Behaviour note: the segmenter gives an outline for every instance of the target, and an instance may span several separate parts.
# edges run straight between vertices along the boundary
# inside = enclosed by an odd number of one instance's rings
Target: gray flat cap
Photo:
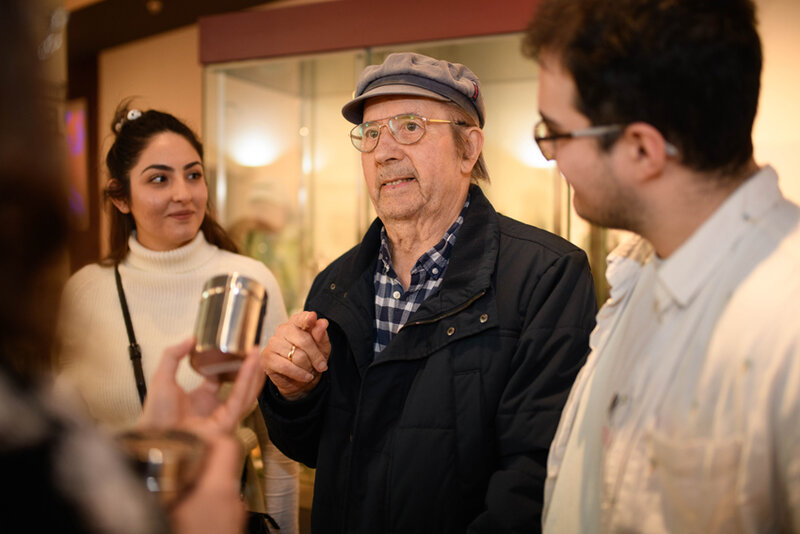
[[[357,83],[353,98],[342,109],[343,116],[352,123],[359,125],[362,121],[364,104],[367,99],[379,96],[421,96],[441,101],[451,101],[463,109],[475,119],[482,128],[484,124],[485,112],[479,78],[465,65],[435,59],[421,54],[411,53],[394,53],[389,55],[381,65],[367,66],[361,74]]]

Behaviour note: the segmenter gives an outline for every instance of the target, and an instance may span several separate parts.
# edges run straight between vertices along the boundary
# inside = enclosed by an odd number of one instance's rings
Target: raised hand
[[[176,381],[175,374],[181,360],[188,354],[195,342],[194,338],[189,338],[177,345],[165,349],[160,363],[150,383],[142,415],[137,426],[141,428],[166,429],[179,428],[195,432],[204,436],[217,433],[231,434],[238,423],[253,407],[264,383],[265,377],[259,366],[258,348],[254,348],[247,356],[238,372],[229,395],[224,399],[219,399],[220,382],[214,377],[206,377],[200,386],[189,392],[184,391]]]
[[[330,341],[327,333],[328,321],[317,317],[316,312],[304,311],[293,314],[286,323],[279,325],[261,354],[261,364],[264,370],[283,397],[292,400],[300,399],[316,386],[323,372],[327,371],[327,364],[331,351]]]

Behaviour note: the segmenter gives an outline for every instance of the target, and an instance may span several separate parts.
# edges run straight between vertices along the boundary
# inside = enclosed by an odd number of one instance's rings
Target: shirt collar
[[[654,255],[652,245],[642,237],[636,234],[630,234],[622,238],[619,243],[609,254],[606,259],[607,264],[605,275],[609,285],[609,301],[605,304],[620,303],[634,286],[642,267],[648,263]]]
[[[457,234],[463,223],[465,213],[470,203],[470,194],[467,198],[458,216],[445,233],[440,241],[430,249],[421,255],[412,268],[411,272],[427,273],[427,277],[434,278],[442,276],[448,264],[450,256]],[[381,241],[379,253],[379,262],[378,267],[385,274],[390,274],[396,277],[392,267],[388,236],[384,226],[380,233]]]
[[[777,174],[771,166],[766,166],[740,185],[711,216],[681,247],[665,260],[656,261],[654,265],[658,272],[658,288],[656,292],[656,300],[659,311],[668,307],[672,301],[683,307],[689,304],[722,262],[726,260],[729,251],[740,238],[751,223],[765,216],[782,197],[778,184]]]

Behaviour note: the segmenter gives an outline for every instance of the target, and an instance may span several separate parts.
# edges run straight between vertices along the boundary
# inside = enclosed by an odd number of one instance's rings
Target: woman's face
[[[114,200],[115,205],[122,213],[132,213],[137,229],[137,239],[141,245],[152,250],[165,251],[177,248],[191,241],[197,234],[204,218],[208,197],[208,192],[204,177],[204,170],[199,154],[184,137],[173,132],[163,132],[154,136],[141,154],[139,160],[130,171],[130,201]]]

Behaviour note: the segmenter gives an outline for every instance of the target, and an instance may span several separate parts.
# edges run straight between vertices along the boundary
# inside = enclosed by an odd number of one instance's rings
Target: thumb
[[[328,327],[329,323],[327,319],[318,319],[311,330],[311,334],[314,339],[318,344],[322,341]]]
[[[311,328],[314,324],[316,320],[316,313],[311,311],[300,311],[292,315],[289,319],[289,323],[302,330],[307,330]]]
[[[175,345],[165,348],[163,354],[152,380],[160,382],[164,380],[173,381],[174,377],[181,360],[190,352],[195,343],[195,337],[190,337]]]

